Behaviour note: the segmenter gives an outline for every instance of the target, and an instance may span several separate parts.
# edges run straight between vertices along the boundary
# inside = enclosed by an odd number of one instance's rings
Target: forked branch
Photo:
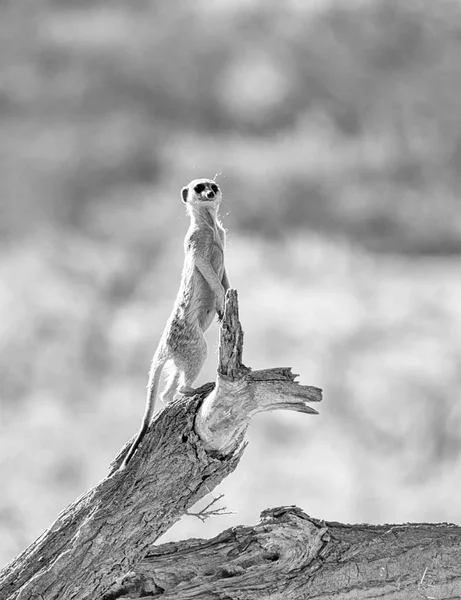
[[[152,551],[154,542],[173,525],[194,504],[212,490],[237,466],[244,448],[243,437],[251,417],[258,412],[282,408],[308,413],[316,413],[306,403],[322,399],[320,389],[297,385],[289,369],[281,368],[253,372],[242,364],[243,334],[238,318],[237,292],[229,290],[221,329],[219,365],[216,383],[203,386],[192,395],[179,398],[164,408],[155,418],[138,450],[124,472],[117,471],[131,442],[117,456],[107,477],[62,512],[52,526],[17,558],[0,573],[0,600],[29,600],[33,598],[77,600],[100,598],[107,594],[118,594],[126,577],[146,554]]]
[[[295,380],[290,368],[276,368],[257,371],[253,371],[242,364],[243,344],[243,332],[239,321],[237,292],[233,289],[227,292],[225,314],[221,330],[218,374],[216,386],[203,402],[198,412],[195,429],[207,450],[222,454],[226,454],[237,448],[252,417],[257,413],[279,409],[291,410],[311,414],[318,414],[308,403],[322,401],[321,389],[310,386],[301,386]]]

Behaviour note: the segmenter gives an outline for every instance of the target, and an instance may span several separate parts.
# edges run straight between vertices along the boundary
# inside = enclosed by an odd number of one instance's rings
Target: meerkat
[[[192,385],[200,373],[207,356],[207,344],[204,334],[211,324],[216,314],[221,321],[223,315],[225,294],[230,287],[224,261],[224,254],[226,233],[219,219],[218,211],[222,198],[222,193],[217,183],[210,179],[195,179],[181,190],[181,196],[190,219],[190,226],[184,240],[184,261],[180,286],[171,315],[168,320],[153,358],[149,376],[146,407],[139,433],[132,444],[120,468],[125,468],[136,451],[148,428],[154,411],[161,375],[165,366],[170,366],[166,386],[161,395],[161,399],[165,402],[172,400],[177,392],[191,391]]]

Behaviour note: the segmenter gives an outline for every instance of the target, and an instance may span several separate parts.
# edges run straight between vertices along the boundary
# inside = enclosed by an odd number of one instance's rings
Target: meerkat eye
[[[205,189],[205,185],[201,183],[199,184],[198,184],[194,187],[194,191],[198,194],[201,194]]]
[[[218,194],[219,188],[216,184],[212,184],[211,186],[211,190],[216,194],[217,192]]]

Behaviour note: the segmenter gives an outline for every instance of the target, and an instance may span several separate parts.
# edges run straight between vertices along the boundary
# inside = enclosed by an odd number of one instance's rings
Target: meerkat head
[[[205,207],[210,209],[214,208],[218,208],[222,198],[222,193],[218,185],[214,180],[208,179],[197,179],[192,181],[186,186],[182,188],[181,193],[182,199],[190,209]]]

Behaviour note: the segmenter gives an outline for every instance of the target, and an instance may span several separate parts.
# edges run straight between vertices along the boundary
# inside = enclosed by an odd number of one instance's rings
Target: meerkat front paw
[[[224,313],[225,300],[225,296],[224,291],[223,292],[216,300],[216,310],[218,317],[218,321],[222,321]]]

